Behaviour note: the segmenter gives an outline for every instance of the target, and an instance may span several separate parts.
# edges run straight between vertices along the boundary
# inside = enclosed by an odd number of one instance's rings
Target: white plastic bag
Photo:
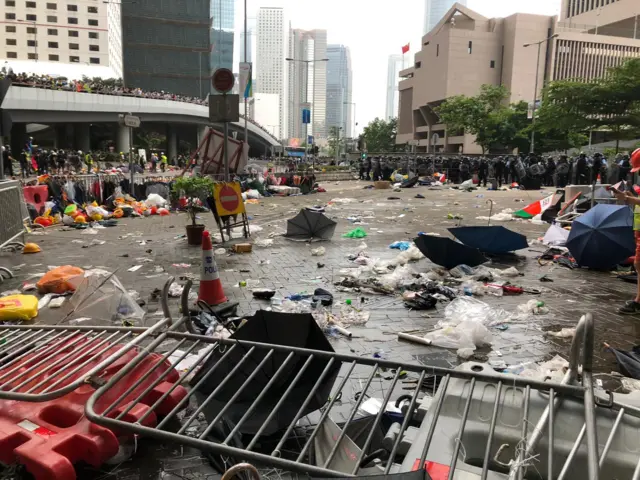
[[[472,297],[458,297],[450,303],[445,309],[445,322],[439,322],[439,326],[449,325],[454,326],[466,321],[474,321],[486,325],[490,325],[504,322],[510,318],[510,314],[502,309],[495,309],[483,302]]]
[[[391,290],[395,290],[406,282],[410,282],[413,281],[416,272],[410,267],[407,265],[399,266],[392,272],[388,274],[384,275],[379,279],[380,283],[383,287]]]
[[[165,199],[161,196],[160,195],[155,193],[150,193],[152,194],[149,194],[145,202],[145,204],[149,207],[163,207],[167,203]]]
[[[432,345],[445,348],[466,349],[470,349],[474,350],[478,347],[492,344],[492,336],[488,329],[481,323],[474,321],[464,321],[455,326],[450,325],[443,328],[426,334],[424,338],[431,341]],[[468,356],[460,355],[464,358],[468,358]]]
[[[311,255],[314,256],[322,256],[325,254],[326,250],[323,246],[311,250]]]

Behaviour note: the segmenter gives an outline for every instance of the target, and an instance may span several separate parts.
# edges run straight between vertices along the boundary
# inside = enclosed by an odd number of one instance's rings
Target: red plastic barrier
[[[0,400],[0,462],[7,464],[22,463],[37,480],[74,480],[76,476],[73,464],[82,461],[97,467],[116,454],[119,447],[117,436],[123,435],[92,423],[84,415],[84,405],[94,390],[90,384],[84,384],[68,394],[54,400],[35,403],[10,400]],[[35,375],[62,358],[73,346],[77,348],[85,341],[87,350],[96,345],[98,340],[80,340],[72,339],[61,344],[44,364],[28,372],[24,377],[16,378],[19,373],[25,371],[43,359],[35,353],[4,369],[0,368],[0,378],[10,384],[7,389],[15,388],[28,378],[34,378],[17,390],[25,392],[46,378],[46,382],[31,393],[40,392],[91,357],[82,358],[82,353],[72,356],[41,376]],[[102,412],[137,380],[160,360],[161,355],[151,354],[142,361],[98,402],[95,410]],[[135,422],[147,412],[149,407],[178,380],[178,373],[172,369],[161,382],[148,393],[125,417],[126,421]],[[119,403],[118,407],[110,415],[116,416],[171,366],[166,361]],[[51,390],[55,391],[81,377],[97,363],[119,349],[121,345],[112,345],[108,350]],[[128,352],[101,373],[100,378],[106,381],[134,359],[139,351],[133,350]],[[187,393],[183,387],[178,387],[155,410],[161,414],[168,414]],[[142,423],[147,426],[155,426],[157,419],[153,412]],[[3,378],[3,376],[17,366],[21,368]],[[109,344],[96,349],[101,350]]]
[[[48,199],[48,185],[39,185],[37,186],[27,186],[23,187],[23,194],[26,202],[30,204],[34,205],[38,213],[39,214],[43,213],[45,203]]]

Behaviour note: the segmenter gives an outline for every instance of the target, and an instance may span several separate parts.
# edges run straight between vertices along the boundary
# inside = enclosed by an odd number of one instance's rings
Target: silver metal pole
[[[337,131],[337,137],[336,154],[335,152],[336,160],[336,164],[337,166],[339,162],[340,150],[340,133],[341,127],[335,127]]]
[[[244,63],[247,64],[247,49],[248,41],[247,37],[248,23],[247,0],[244,0]],[[248,147],[248,104],[246,96],[244,99],[244,142],[246,145]],[[248,75],[251,76],[252,73],[251,68]],[[252,81],[249,77],[246,81]],[[247,155],[248,153],[248,148],[247,149]],[[244,97],[244,91],[243,94]]]
[[[135,175],[134,171],[133,148],[133,129],[131,126],[129,129],[129,140],[130,144],[129,153],[130,157],[129,159],[130,181],[130,194],[133,198],[134,189],[133,187],[134,185],[134,175]]]
[[[538,80],[539,70],[540,56],[541,46],[542,42],[538,42],[538,49],[536,65],[535,84],[534,91],[532,115],[532,131],[531,138],[530,153],[534,153],[535,145],[535,134],[536,106],[537,98]]]
[[[230,180],[229,163],[229,153],[228,149],[229,129],[228,122],[225,121],[223,130],[224,140],[223,150],[224,152],[224,181],[227,182]]]
[[[305,60],[306,68],[305,91],[305,103],[309,104],[309,94],[308,90],[309,86],[309,68],[310,62]],[[305,123],[305,143],[304,160],[306,165],[308,154],[307,155],[308,148],[308,123]]]
[[[202,86],[202,52],[198,52],[199,54],[199,96],[202,100],[203,97]]]

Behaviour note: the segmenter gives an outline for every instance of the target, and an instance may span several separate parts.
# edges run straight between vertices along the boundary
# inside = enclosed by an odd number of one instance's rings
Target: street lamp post
[[[309,103],[309,66],[311,63],[318,62],[327,62],[330,60],[328,58],[316,59],[309,60],[289,58],[288,57],[284,59],[289,62],[300,62],[306,64],[305,95],[305,99],[306,103]],[[307,158],[308,134],[308,124],[305,124],[305,163]],[[313,157],[312,162],[312,169],[315,169],[315,157]],[[315,131],[314,133],[314,145],[315,143]],[[312,107],[314,110],[316,108]]]
[[[559,35],[557,33],[538,42],[529,43],[522,46],[526,48],[533,45],[537,45],[538,49],[537,51],[536,68],[535,81],[533,101],[532,116],[532,129],[530,147],[530,153],[534,153],[535,145],[535,135],[536,109],[537,105],[538,85],[539,68],[541,47],[542,44],[555,38]]]
[[[352,105],[353,107],[353,113],[354,111],[353,118],[354,128],[352,133],[352,137],[356,139],[357,134],[356,130],[357,126],[356,115],[356,103],[354,102],[343,102],[344,105]]]
[[[248,19],[247,0],[244,0],[244,58],[243,60],[246,65],[247,61],[247,51],[248,41],[247,37],[248,23]],[[245,145],[242,146],[246,149],[248,156],[248,104],[247,99],[243,91],[244,103],[244,141]],[[249,76],[252,77],[252,67],[249,71]],[[251,78],[247,78],[247,82],[251,82]]]

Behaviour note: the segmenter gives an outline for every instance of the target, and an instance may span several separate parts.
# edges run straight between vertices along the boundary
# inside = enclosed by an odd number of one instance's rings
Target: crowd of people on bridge
[[[205,106],[209,104],[207,99],[183,95],[162,91],[145,91],[139,88],[128,88],[123,85],[122,79],[108,79],[84,77],[80,80],[70,80],[63,76],[41,75],[26,73],[16,73],[9,67],[4,66],[0,70],[0,80],[9,77],[14,85],[19,86],[85,93],[91,93],[108,95],[131,96],[150,99],[166,100],[197,104]],[[248,120],[259,127],[275,139],[268,129],[252,119]]]

